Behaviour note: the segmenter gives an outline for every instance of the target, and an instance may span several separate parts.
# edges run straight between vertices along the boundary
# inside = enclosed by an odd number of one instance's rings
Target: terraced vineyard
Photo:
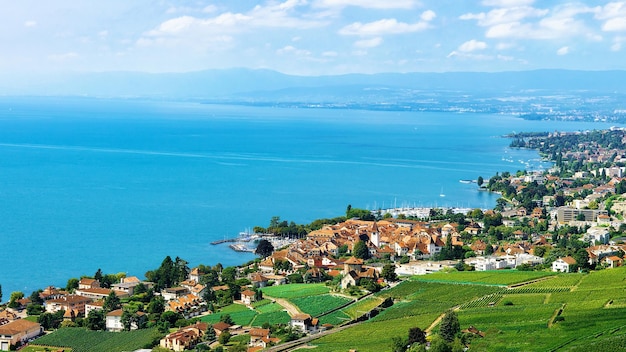
[[[288,300],[298,307],[301,311],[314,317],[333,310],[353,301],[353,300],[345,297],[327,294],[313,296],[299,297]]]
[[[462,330],[471,325],[486,333],[486,337],[473,339],[469,351],[615,351],[626,343],[626,266],[584,274],[557,274],[554,278],[552,273],[517,274],[513,271],[508,271],[501,276],[467,272],[460,275],[446,275],[446,280],[459,279],[459,282],[444,283],[440,276],[436,282],[426,282],[420,278],[406,281],[375,296],[382,299],[389,297],[395,300],[395,304],[371,320],[312,342],[321,352],[355,349],[359,351],[378,351],[390,349],[392,336],[406,336],[408,328],[417,326],[425,330],[441,313],[455,306],[459,306],[458,314]],[[491,285],[509,285],[519,280],[525,281],[541,280],[530,284],[511,289]],[[384,331],[383,338],[371,331]]]
[[[109,351],[114,352],[131,351],[139,349],[152,343],[153,339],[162,336],[156,330],[150,329],[144,329],[133,331],[114,332],[98,331],[93,331],[82,328],[62,328],[51,334],[46,335],[39,338],[32,343],[36,345],[66,347],[71,347],[73,352],[94,352]]]
[[[535,280],[546,277],[554,276],[556,273],[546,272],[520,271],[509,270],[491,270],[493,271],[470,272],[439,272],[427,275],[416,276],[412,278],[420,281],[431,282],[465,284],[478,284],[504,286]]]

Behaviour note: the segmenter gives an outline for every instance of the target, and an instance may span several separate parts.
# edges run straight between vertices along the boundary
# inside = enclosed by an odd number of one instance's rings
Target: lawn
[[[144,329],[127,332],[117,332],[93,331],[82,328],[62,328],[50,334],[40,337],[32,343],[36,345],[66,347],[72,348],[72,352],[92,352],[109,351],[113,352],[132,351],[149,346],[156,339],[160,339],[161,335],[156,330],[150,329]]]
[[[264,296],[279,298],[283,298],[290,299],[299,297],[312,296],[324,294],[328,293],[331,290],[323,284],[289,284],[287,285],[283,285],[267,287],[262,288],[262,292]]]
[[[350,299],[345,297],[326,294],[321,295],[300,297],[290,299],[290,302],[297,306],[301,311],[314,317],[318,316],[326,312],[327,312],[353,301]]]

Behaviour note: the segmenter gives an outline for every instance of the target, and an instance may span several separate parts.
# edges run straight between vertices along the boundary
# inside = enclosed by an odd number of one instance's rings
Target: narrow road
[[[302,312],[294,305],[288,301],[284,299],[280,298],[276,298],[264,295],[264,298],[271,299],[285,308],[290,316],[293,316],[298,314],[302,314]]]

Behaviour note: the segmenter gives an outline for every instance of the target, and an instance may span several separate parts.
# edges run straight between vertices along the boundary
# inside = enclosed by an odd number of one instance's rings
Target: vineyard
[[[47,346],[70,347],[73,352],[95,352],[108,351],[112,352],[133,351],[151,345],[154,340],[163,337],[156,330],[148,329],[144,329],[127,332],[118,332],[93,331],[82,328],[62,328],[53,333],[41,337],[35,340],[33,344]]]
[[[290,302],[297,306],[301,311],[315,317],[351,302],[352,300],[345,297],[326,294],[322,295],[301,297],[290,299]]]
[[[496,270],[492,271],[468,272],[465,271],[459,272],[439,272],[427,275],[417,276],[412,278],[420,281],[431,282],[465,284],[471,284],[494,285],[505,286],[535,280],[546,277],[555,275],[555,273],[547,272],[521,271],[509,270]]]
[[[360,351],[372,351],[389,350],[391,337],[406,336],[408,328],[416,326],[425,329],[442,313],[455,306],[459,306],[458,315],[462,330],[471,325],[486,333],[486,337],[472,340],[470,351],[610,351],[623,350],[626,342],[626,266],[584,274],[522,273],[507,271],[500,273],[469,272],[440,274],[435,283],[413,278],[391,289],[383,291],[373,296],[380,299],[391,298],[396,302],[373,319],[364,323],[314,341],[310,344],[319,346],[316,351],[330,351],[356,349]],[[511,289],[502,286],[521,281],[528,282],[538,279],[539,281]],[[352,316],[358,310],[355,305],[342,310]],[[446,280],[459,279],[459,282],[444,283],[442,277]],[[383,339],[376,333],[366,334],[372,332],[384,331]],[[374,303],[364,302],[359,304],[366,306]]]
[[[201,318],[201,321],[206,322],[212,324],[219,322],[222,316],[228,314],[236,325],[249,325],[258,313],[254,310],[252,310],[243,305],[239,304],[231,304],[231,305],[224,307],[217,312],[213,314],[207,315]]]
[[[312,296],[324,294],[328,293],[331,290],[323,284],[290,284],[288,285],[284,285],[265,287],[262,290],[264,296],[279,298],[283,298],[290,299],[299,297]]]

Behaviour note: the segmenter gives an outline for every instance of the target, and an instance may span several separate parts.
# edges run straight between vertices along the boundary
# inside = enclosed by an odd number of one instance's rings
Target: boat
[[[439,196],[441,197],[445,197],[445,194],[443,192],[443,186],[441,189],[441,192]]]
[[[462,179],[458,181],[461,183],[468,184],[469,184],[473,182],[473,180]]]

